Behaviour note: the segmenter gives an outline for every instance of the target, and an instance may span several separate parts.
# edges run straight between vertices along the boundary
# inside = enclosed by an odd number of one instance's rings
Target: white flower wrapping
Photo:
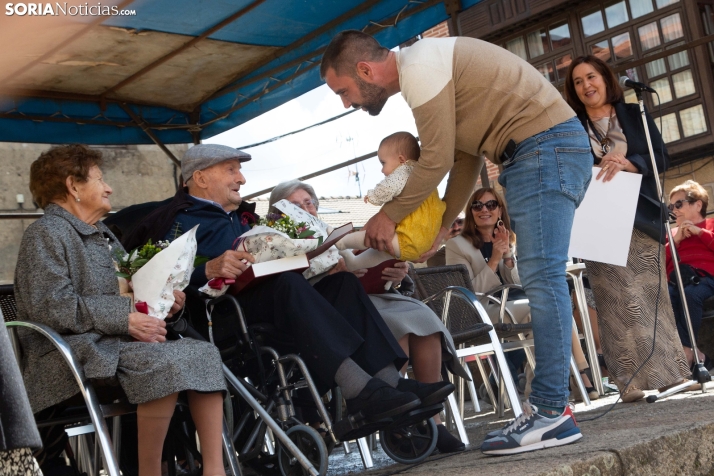
[[[189,285],[197,250],[196,233],[198,225],[174,240],[166,249],[162,250],[137,271],[132,277],[132,282],[135,302],[141,301],[146,302],[149,310],[148,315],[164,320],[175,301],[173,291],[177,290],[181,291]]]
[[[255,262],[262,262],[305,254],[317,248],[320,242],[319,237],[326,238],[329,234],[330,226],[286,200],[281,200],[273,205],[296,223],[306,223],[310,230],[316,231],[313,239],[292,239],[288,235],[266,226],[257,226],[242,235],[241,240],[236,250],[248,252],[255,257]],[[310,266],[303,274],[307,279],[328,271],[338,263],[340,256],[336,247],[332,246],[325,252],[310,261]]]

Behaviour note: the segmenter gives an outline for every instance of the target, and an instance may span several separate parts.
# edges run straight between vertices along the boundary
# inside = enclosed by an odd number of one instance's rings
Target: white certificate
[[[621,171],[608,183],[594,179],[602,169],[594,167],[592,180],[582,202],[575,213],[570,242],[569,256],[626,267],[642,176],[638,174]]]

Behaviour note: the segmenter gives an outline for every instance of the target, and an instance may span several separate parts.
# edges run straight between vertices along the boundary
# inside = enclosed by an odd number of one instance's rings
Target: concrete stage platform
[[[584,436],[579,442],[566,446],[511,456],[497,457],[483,455],[479,448],[485,434],[492,429],[500,428],[506,420],[496,418],[493,412],[475,416],[467,414],[466,425],[471,444],[465,452],[453,455],[433,455],[425,462],[412,467],[393,463],[379,448],[374,454],[375,466],[371,471],[364,471],[355,443],[350,454],[346,456],[339,447],[331,455],[328,475],[339,475],[359,473],[366,475],[416,474],[428,476],[470,475],[509,476],[533,475],[544,476],[599,476],[630,475],[635,476],[714,475],[714,390],[711,383],[708,393],[696,392],[683,393],[652,404],[643,401],[627,404],[619,403],[607,415],[592,421],[585,421],[601,414],[614,403],[616,397],[601,398],[588,407],[581,404],[576,405],[576,417]],[[510,411],[505,417],[512,418]]]

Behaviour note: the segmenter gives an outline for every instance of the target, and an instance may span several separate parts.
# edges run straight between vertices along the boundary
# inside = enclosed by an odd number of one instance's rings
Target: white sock
[[[349,234],[344,237],[338,241],[335,245],[339,250],[352,249],[361,250],[368,249],[364,244],[366,232],[362,231],[358,231]]]
[[[369,249],[356,256],[349,250],[344,250],[339,253],[344,259],[347,267],[350,272],[355,270],[371,268],[376,266],[385,261],[393,259],[395,258],[386,252],[381,252],[375,249]]]

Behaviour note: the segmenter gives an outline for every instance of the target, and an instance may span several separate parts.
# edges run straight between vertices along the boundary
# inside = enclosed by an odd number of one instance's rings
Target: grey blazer
[[[21,376],[5,326],[0,323],[0,451],[4,451],[29,447],[35,449],[41,447],[41,442],[30,407]]]
[[[117,371],[120,341],[131,341],[128,331],[128,317],[131,310],[129,298],[120,296],[111,256],[106,249],[122,246],[115,236],[99,221],[94,228],[57,205],[51,204],[46,207],[44,216],[29,226],[22,238],[15,275],[15,292],[19,320],[30,320],[49,325],[66,339],[82,365],[87,378],[104,379],[114,377]],[[80,391],[62,357],[43,336],[26,331],[19,334],[23,350],[23,374],[32,409],[36,412],[67,399]]]

